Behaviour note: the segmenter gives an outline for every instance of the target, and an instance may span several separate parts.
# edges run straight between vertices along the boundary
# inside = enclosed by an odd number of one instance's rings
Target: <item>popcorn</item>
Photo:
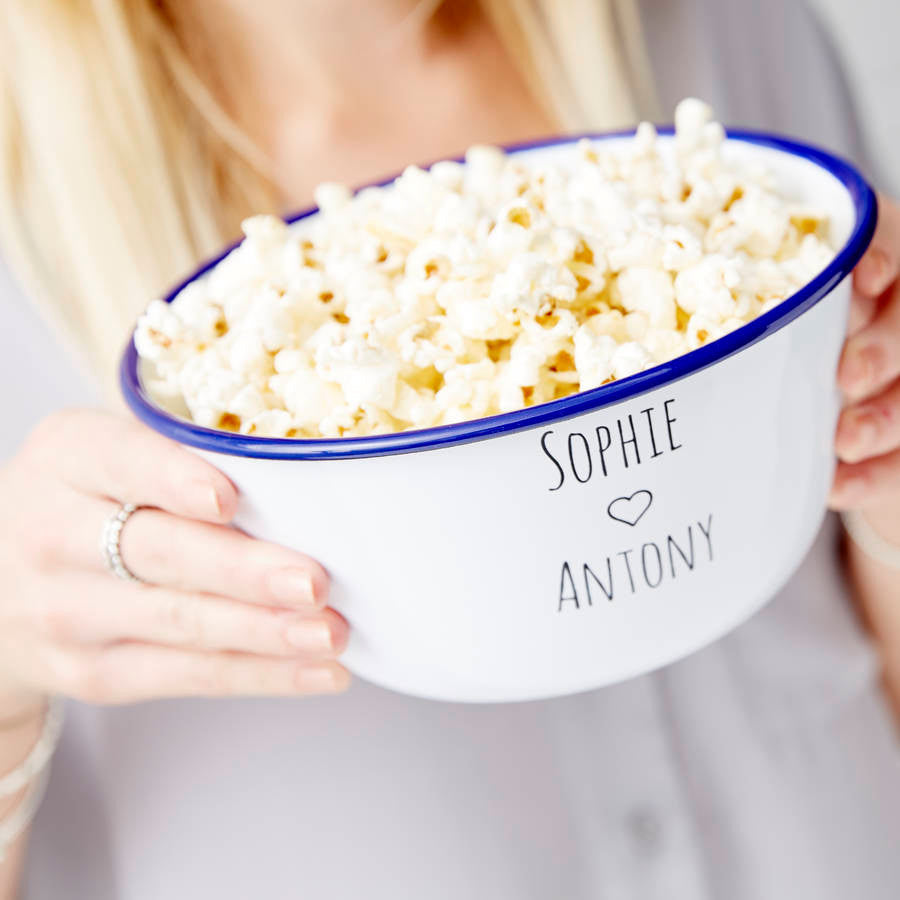
[[[637,342],[627,342],[618,346],[612,357],[612,367],[615,378],[625,378],[645,370],[653,365],[653,357],[643,345]]]
[[[703,258],[696,264],[688,267],[679,272],[674,281],[675,297],[678,305],[684,312],[691,313],[699,312],[717,321],[735,314],[737,310],[735,292],[742,281],[741,259],[720,254],[712,254]]]
[[[613,357],[620,344],[611,336],[604,334],[595,334],[589,325],[584,325],[579,328],[574,337],[574,356],[575,366],[580,378],[581,390],[589,390],[611,381],[614,374]]]
[[[348,204],[352,198],[352,193],[345,185],[329,182],[318,185],[314,192],[314,200],[322,215],[326,215],[337,212]]]
[[[282,438],[291,436],[294,431],[293,418],[288,411],[281,409],[267,409],[250,420],[247,424],[246,433],[265,437]]]
[[[663,328],[676,329],[676,319],[675,291],[671,275],[663,269],[646,266],[631,266],[620,271],[615,284],[615,296],[622,308],[628,311],[640,311],[646,314],[651,325]]]
[[[148,390],[160,405],[201,425],[271,438],[354,436],[444,425],[542,403],[625,378],[712,342],[772,308],[821,271],[832,258],[823,211],[783,199],[763,166],[730,164],[723,152],[724,132],[705,103],[690,98],[677,106],[675,142],[664,148],[653,125],[642,123],[631,142],[608,145],[584,140],[551,154],[508,156],[494,147],[470,147],[464,164],[442,160],[427,170],[411,165],[391,185],[352,192],[341,184],[321,184],[314,194],[320,213],[289,226],[273,216],[255,216],[244,221],[244,241],[206,276],[186,286],[169,305],[154,300],[138,323],[135,340]]]
[[[712,121],[713,113],[711,107],[702,101],[694,98],[688,98],[679,103],[675,111],[676,147],[679,154],[688,156],[699,148],[703,139],[705,126]]]
[[[248,384],[237,392],[231,399],[227,405],[227,412],[233,414],[243,421],[249,421],[261,415],[266,409],[266,404],[260,390],[253,385]]]
[[[325,381],[319,376],[311,364],[302,364],[289,373],[273,375],[269,378],[267,386],[272,395],[280,399],[285,411],[290,414],[290,423],[285,430],[292,428],[315,429],[323,419],[327,417],[332,409],[344,404],[344,395],[338,386]]]

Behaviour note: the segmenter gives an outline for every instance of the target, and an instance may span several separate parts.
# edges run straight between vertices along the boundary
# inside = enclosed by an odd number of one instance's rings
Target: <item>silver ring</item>
[[[106,520],[101,534],[101,549],[108,569],[117,577],[123,580],[133,582],[139,582],[143,581],[128,569],[123,560],[120,548],[121,535],[125,524],[134,512],[141,507],[130,503],[124,503],[120,509]]]

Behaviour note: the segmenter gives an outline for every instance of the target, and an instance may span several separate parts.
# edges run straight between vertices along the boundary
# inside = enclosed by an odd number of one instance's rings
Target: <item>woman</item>
[[[34,825],[7,848],[0,896],[116,898],[290,896],[460,898],[889,898],[900,887],[900,751],[880,685],[878,660],[847,601],[854,590],[882,646],[887,687],[900,697],[900,618],[892,569],[851,543],[843,572],[835,522],[829,521],[799,573],[766,610],[725,639],[675,666],[613,688],[551,702],[477,708],[417,701],[358,683],[341,696],[349,680],[338,660],[347,626],[327,605],[327,577],[312,559],[228,531],[236,490],[213,468],[120,415],[70,410],[27,428],[50,409],[95,397],[10,282],[3,290],[3,371],[9,384],[10,458],[1,475],[0,775],[18,767],[43,728],[46,694],[74,697],[47,796]],[[175,3],[43,0],[15,5],[4,23],[4,255],[66,342],[107,384],[132,317],[148,299],[227,237],[249,210],[302,206],[319,180],[361,181],[480,142],[509,142],[564,128],[621,126],[648,112],[654,78],[664,109],[691,92],[709,97],[726,119],[791,131],[851,153],[857,149],[843,82],[807,10],[789,0],[673,0],[664,4],[595,0],[416,3],[411,0],[229,0]],[[856,273],[858,296],[839,378],[851,404],[840,421],[834,507],[865,510],[866,526],[884,542],[900,545],[900,299],[900,211],[885,200],[876,242]],[[148,586],[110,578],[96,546],[102,523],[125,501],[144,505],[121,534],[124,559]],[[0,799],[0,817],[12,817],[22,793]]]

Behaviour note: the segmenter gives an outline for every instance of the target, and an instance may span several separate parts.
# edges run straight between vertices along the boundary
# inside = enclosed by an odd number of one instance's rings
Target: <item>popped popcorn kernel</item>
[[[273,216],[252,216],[243,223],[244,241],[205,276],[184,287],[169,305],[155,299],[140,319],[134,336],[146,388],[161,407],[204,426],[268,438],[360,436],[449,424],[543,403],[626,378],[710,343],[772,308],[820,272],[833,258],[827,216],[818,208],[781,197],[773,176],[758,162],[737,166],[724,151],[725,132],[704,102],[690,98],[677,105],[675,140],[661,139],[653,125],[642,122],[631,141],[614,145],[584,139],[551,155],[508,155],[494,147],[472,146],[461,163],[441,160],[427,169],[411,165],[391,184],[355,192],[340,184],[322,183],[314,194],[320,212],[289,226]]]

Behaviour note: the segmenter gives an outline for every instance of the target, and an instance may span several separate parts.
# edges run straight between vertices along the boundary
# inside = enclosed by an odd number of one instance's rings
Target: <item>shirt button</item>
[[[663,845],[663,827],[659,816],[647,809],[639,809],[632,812],[626,819],[626,826],[635,847],[641,856],[649,857],[659,855]]]

